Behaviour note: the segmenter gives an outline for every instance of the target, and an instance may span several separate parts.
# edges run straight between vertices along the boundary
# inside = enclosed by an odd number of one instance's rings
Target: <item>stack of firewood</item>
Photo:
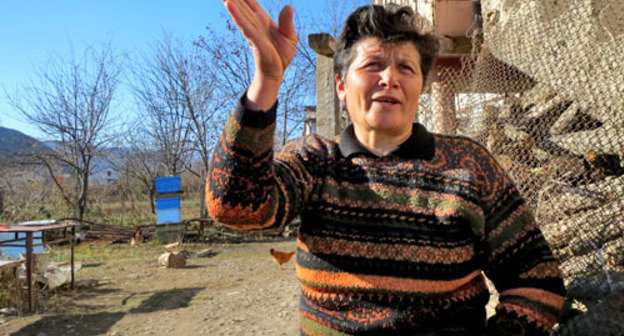
[[[115,243],[123,242],[126,243],[130,243],[139,229],[135,227],[130,227],[117,225],[93,223],[90,223],[87,230],[85,232],[85,241],[93,241]]]
[[[568,292],[568,301],[581,302],[587,312],[563,323],[554,335],[624,335],[624,190],[624,99],[622,95],[624,71],[621,47],[624,42],[621,18],[624,11],[624,1],[541,1],[534,2],[492,0],[482,2],[484,39],[489,51],[497,59],[528,76],[539,84],[519,94],[508,93],[503,104],[490,106],[484,109],[490,130],[481,139],[510,173],[533,208],[546,238],[560,262]],[[487,80],[513,78],[507,73],[493,72],[482,77]]]
[[[617,122],[599,114],[582,110],[576,102],[563,99],[546,84],[538,84],[518,96],[509,96],[501,107],[488,107],[490,127],[483,141],[512,176],[535,211],[543,231],[560,262],[567,283],[578,277],[594,276],[603,272],[624,272],[624,162],[624,125],[614,126]]]

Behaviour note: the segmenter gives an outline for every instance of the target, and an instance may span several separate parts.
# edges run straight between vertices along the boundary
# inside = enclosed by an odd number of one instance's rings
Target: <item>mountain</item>
[[[16,130],[4,127],[0,127],[0,156],[9,157],[15,155],[44,151],[50,148],[36,139]]]

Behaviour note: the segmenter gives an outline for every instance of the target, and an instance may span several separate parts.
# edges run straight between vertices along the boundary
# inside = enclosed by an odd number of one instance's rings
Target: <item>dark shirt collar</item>
[[[398,148],[386,156],[396,156],[405,159],[418,159],[431,160],[435,153],[435,143],[433,134],[428,131],[424,126],[418,123],[414,123],[411,135],[407,140],[400,144]],[[377,156],[364,147],[355,136],[353,123],[344,129],[341,134],[339,144],[339,149],[344,157],[349,157],[356,154],[364,154]]]

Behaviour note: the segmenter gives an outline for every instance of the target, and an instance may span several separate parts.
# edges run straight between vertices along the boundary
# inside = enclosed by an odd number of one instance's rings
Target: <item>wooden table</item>
[[[25,241],[26,259],[26,278],[28,289],[28,312],[32,312],[34,304],[33,303],[32,265],[33,261],[33,247],[60,243],[70,241],[71,277],[71,289],[74,289],[74,253],[75,231],[76,224],[68,224],[70,223],[56,224],[44,225],[12,225],[5,228],[0,228],[0,233],[15,233],[15,239],[0,241],[0,246],[15,247],[23,247],[24,245],[14,243],[21,241]],[[45,236],[44,232],[49,231],[54,231],[56,230],[63,230],[63,238],[56,239],[51,241],[45,241]],[[42,242],[39,244],[33,244],[33,234],[37,232],[42,232]],[[67,229],[71,229],[71,236],[67,237]],[[25,233],[26,237],[19,238],[19,233]]]

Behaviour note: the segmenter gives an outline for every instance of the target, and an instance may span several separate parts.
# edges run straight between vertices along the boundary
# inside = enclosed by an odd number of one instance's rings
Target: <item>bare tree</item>
[[[178,175],[183,168],[204,181],[213,149],[223,118],[220,119],[226,100],[215,96],[217,86],[223,83],[216,83],[212,67],[205,67],[199,59],[195,48],[167,35],[154,46],[153,55],[144,56],[142,64],[136,71],[140,79],[135,91],[145,110],[148,133],[161,152],[161,156],[169,174]],[[203,201],[200,215],[207,215]],[[197,160],[201,161],[200,166],[192,163]],[[195,165],[200,169],[192,169]]]
[[[316,61],[316,53],[308,45],[308,35],[318,33],[328,33],[337,39],[346,18],[354,9],[360,6],[372,3],[370,0],[323,0],[322,11],[323,15],[319,15],[318,10],[313,10],[303,5],[302,8],[295,17],[296,26],[298,27],[297,31],[299,34],[300,42],[297,47],[297,52],[299,56],[308,62],[310,66],[315,67]]]
[[[1,152],[0,154],[0,216],[4,215],[5,209],[5,188],[3,184],[5,184],[6,183],[2,183],[7,180],[7,163],[4,158]]]
[[[111,107],[119,82],[122,66],[112,52],[110,44],[106,44],[99,50],[87,48],[80,60],[73,56],[68,59],[58,56],[36,72],[35,79],[18,93],[9,97],[11,104],[30,122],[46,135],[51,142],[50,150],[42,151],[33,154],[46,168],[66,203],[73,208],[74,216],[82,219],[86,209],[89,192],[89,177],[91,176],[95,160],[105,155],[106,146],[112,138],[112,119]],[[61,185],[59,170],[70,173],[73,187],[68,190]]]
[[[132,131],[124,132],[125,136],[119,141],[117,154],[108,156],[109,163],[115,171],[119,179],[126,178],[136,181],[149,196],[151,213],[155,213],[154,203],[155,197],[155,178],[164,174],[165,167],[161,152],[151,138],[147,137],[145,131],[137,127],[133,127]],[[134,125],[139,124],[135,121]]]
[[[347,17],[355,8],[372,3],[374,1],[366,0],[323,0],[323,4],[322,11],[324,15],[319,16],[314,19],[307,19],[305,20],[311,24],[308,28],[314,31],[314,33],[318,33],[322,32],[331,34],[335,38],[337,38]]]
[[[300,131],[303,124],[304,114],[304,109],[307,100],[310,101],[310,96],[314,89],[314,81],[308,80],[310,78],[315,78],[314,69],[305,58],[300,56],[295,58],[289,66],[289,70],[286,75],[287,85],[282,86],[279,95],[281,104],[282,120],[281,131],[282,135],[281,140],[281,146],[285,145],[287,140],[292,137],[294,132],[298,130]]]
[[[212,27],[207,27],[207,33],[196,41],[195,45],[201,52],[202,66],[211,70],[218,84],[217,90],[219,99],[224,102],[224,106],[228,109],[232,108],[250,84],[254,71],[254,62],[246,41],[231,21],[226,21],[226,29],[218,31]],[[278,116],[282,122],[278,124],[278,132],[282,134],[278,145],[283,145],[293,130],[303,123],[303,109],[306,99],[311,101],[314,89],[314,64],[307,60],[305,54],[299,52],[288,68],[281,86],[278,98],[279,103],[278,110]],[[307,42],[300,39],[298,49],[304,49]]]
[[[193,63],[192,57],[184,52],[179,41],[174,41],[169,35],[153,47],[153,54],[144,54],[138,67],[134,68],[134,80],[133,87],[136,99],[141,107],[142,120],[146,133],[153,141],[161,155],[165,169],[165,173],[172,175],[179,175],[188,165],[192,157],[191,140],[191,130],[189,126],[189,104],[186,100],[184,86],[192,69]]]
[[[206,72],[198,64],[195,71],[182,77],[182,89],[189,114],[189,125],[192,135],[192,146],[194,153],[198,154],[201,163],[199,172],[197,172],[189,166],[187,170],[199,177],[204,185],[211,160],[212,150],[215,144],[220,131],[220,127],[223,123],[223,107],[225,102],[214,98],[216,82],[211,74]],[[208,215],[204,200],[205,192],[200,193],[200,217],[207,217]]]
[[[305,5],[299,6],[294,18],[296,30],[299,36],[299,41],[297,45],[297,54],[287,70],[278,97],[279,103],[278,116],[280,120],[277,128],[282,137],[276,145],[283,145],[302,125],[304,116],[303,112],[305,105],[313,104],[315,92],[315,74],[316,54],[308,45],[308,35],[311,33],[328,32],[337,37],[345,18],[358,6],[369,4],[370,0],[324,0],[322,15],[316,11],[306,10]],[[202,58],[204,66],[213,70],[214,75],[217,80],[220,99],[227,101],[227,106],[231,107],[249,85],[254,72],[254,62],[246,41],[232,22],[227,20],[225,29],[218,30],[214,27],[208,26],[206,34],[198,39],[195,44],[203,53]],[[272,3],[267,10],[274,16],[284,4],[280,1]]]

